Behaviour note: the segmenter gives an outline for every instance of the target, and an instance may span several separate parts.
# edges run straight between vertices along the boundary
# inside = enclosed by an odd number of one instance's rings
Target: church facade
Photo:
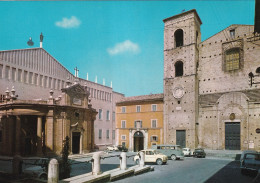
[[[94,123],[97,113],[90,103],[89,98],[89,93],[86,88],[78,84],[71,85],[68,81],[66,88],[62,88],[62,94],[57,98],[53,98],[53,91],[50,91],[49,96],[47,100],[18,100],[16,93],[19,95],[19,90],[16,92],[14,87],[11,91],[7,90],[5,100],[0,105],[0,117],[1,123],[0,130],[1,134],[0,145],[0,154],[11,156],[15,155],[30,156],[47,156],[60,155],[62,151],[64,140],[69,136],[70,152],[74,154],[86,153],[94,150]]]
[[[200,27],[202,22],[195,9],[164,19],[164,109],[164,143],[179,144],[185,147],[195,148],[196,147],[203,147],[209,149],[223,149],[238,150],[253,149],[260,150],[260,135],[258,132],[260,125],[259,119],[260,115],[260,85],[255,84],[251,85],[251,80],[249,83],[249,73],[255,75],[253,83],[257,81],[260,70],[260,36],[254,29],[254,25],[232,25],[214,35],[202,42]]]

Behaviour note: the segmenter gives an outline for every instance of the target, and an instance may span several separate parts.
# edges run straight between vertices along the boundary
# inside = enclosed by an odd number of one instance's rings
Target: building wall
[[[226,124],[234,124],[238,123],[240,128],[239,133],[239,137],[240,149],[260,149],[259,139],[260,135],[255,132],[259,125],[258,125],[260,94],[259,85],[250,86],[248,74],[252,72],[256,75],[256,70],[260,65],[260,36],[257,34],[253,34],[254,26],[250,25],[232,25],[200,43],[199,16],[192,10],[163,20],[165,24],[164,37],[164,115],[165,142],[175,144],[176,130],[182,129],[186,129],[186,145],[193,148],[198,146],[211,149],[223,149],[230,148],[226,146],[227,134]],[[240,48],[240,64],[238,70],[227,71],[225,67],[225,52],[233,48]],[[184,30],[184,45],[180,47],[176,48],[174,44],[174,32],[180,28]],[[182,77],[175,77],[175,70],[174,65],[177,60],[181,60],[184,64],[184,73]],[[176,87],[182,88],[185,92],[183,96],[179,99],[173,96]],[[198,31],[198,39],[194,39],[194,31]],[[253,82],[260,82],[260,77],[256,76]],[[235,30],[235,35],[231,35],[231,30]],[[192,132],[187,134],[189,130]]]
[[[71,83],[75,83],[75,77],[52,56],[42,48],[35,48],[31,49],[13,50],[4,51],[0,51],[0,95],[5,95],[6,88],[9,88],[9,92],[13,86],[17,92],[19,99],[48,99],[50,89],[54,91],[53,95],[55,98],[61,95],[61,88],[65,88],[67,80]],[[90,93],[91,103],[95,109],[102,109],[103,113],[103,120],[96,119],[95,124],[95,143],[100,146],[104,146],[113,144],[112,133],[115,123],[112,119],[112,115],[115,110],[115,102],[124,96],[124,95],[113,91],[113,88],[106,86],[80,78],[79,79],[79,83],[84,86],[85,85]],[[104,133],[109,129],[109,138],[98,139],[98,129],[102,129]],[[110,119],[106,120],[105,112],[110,110]]]
[[[164,127],[165,131],[164,142],[170,144],[177,144],[177,130],[185,130],[185,138],[184,140],[187,147],[195,148],[197,144],[196,130],[196,124],[198,113],[198,86],[197,75],[198,51],[198,45],[200,42],[200,20],[195,11],[196,10],[192,10],[181,15],[177,15],[164,20],[165,25],[164,30],[164,106]],[[183,45],[178,47],[175,44],[175,32],[181,29],[183,32]],[[176,76],[175,69],[175,64],[180,60],[183,64],[183,76]],[[178,97],[174,94],[177,89],[182,90],[183,95]]]
[[[163,144],[163,100],[160,101],[153,101],[147,102],[145,100],[128,104],[118,103],[116,107],[116,122],[117,144],[120,145],[124,142],[127,148],[132,152],[134,148],[134,133],[139,131],[143,133],[144,137],[144,148],[150,148],[152,144]],[[142,127],[135,127],[135,121],[142,121]],[[157,124],[156,129],[152,127],[152,119],[157,120]],[[157,111],[152,111],[152,104],[157,104]],[[141,107],[141,111],[137,113],[136,105]],[[157,140],[153,141],[150,136],[157,136]],[[122,129],[122,121],[125,121],[126,126]],[[122,107],[126,107],[126,111],[124,114],[122,111]],[[124,139],[121,137],[123,136],[127,137]]]

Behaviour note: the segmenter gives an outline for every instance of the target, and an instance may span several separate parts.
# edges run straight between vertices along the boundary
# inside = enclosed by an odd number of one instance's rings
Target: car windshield
[[[195,149],[195,151],[200,152],[204,152],[204,150],[202,149]]]

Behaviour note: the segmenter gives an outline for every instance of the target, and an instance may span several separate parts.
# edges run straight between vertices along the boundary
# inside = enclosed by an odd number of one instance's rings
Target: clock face
[[[175,88],[174,88],[173,92],[173,96],[178,99],[183,97],[184,93],[184,89],[181,87],[177,87]]]

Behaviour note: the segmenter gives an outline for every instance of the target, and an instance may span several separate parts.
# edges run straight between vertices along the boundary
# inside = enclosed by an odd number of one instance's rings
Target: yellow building
[[[153,145],[158,144],[163,144],[163,94],[151,94],[153,95],[148,95],[129,97],[124,98],[124,99],[116,104],[116,137],[118,145],[124,145],[131,151],[138,151],[149,148]]]

